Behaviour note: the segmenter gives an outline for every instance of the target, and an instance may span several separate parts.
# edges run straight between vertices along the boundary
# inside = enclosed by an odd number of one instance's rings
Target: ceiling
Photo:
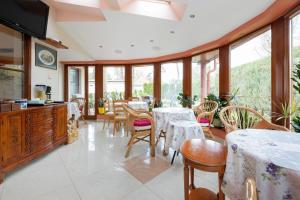
[[[169,54],[181,52],[217,39],[258,15],[268,8],[276,0],[179,0],[175,2],[185,6],[182,12],[182,16],[176,20],[168,19],[158,16],[145,15],[135,12],[129,12],[124,9],[111,9],[107,7],[97,7],[101,16],[101,20],[88,20],[80,21],[76,19],[72,20],[57,20],[58,25],[89,54],[90,57],[96,60],[138,59],[162,56]],[[72,13],[72,8],[67,11]],[[114,0],[105,0],[109,2]]]

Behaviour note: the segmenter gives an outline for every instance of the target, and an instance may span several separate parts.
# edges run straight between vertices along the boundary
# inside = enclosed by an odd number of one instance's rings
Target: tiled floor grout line
[[[73,187],[75,190],[80,200],[82,200],[82,198],[78,190],[77,189],[77,188],[69,172],[69,171],[66,166],[63,160],[59,151],[58,150],[58,154],[61,161],[68,176],[73,186]]]

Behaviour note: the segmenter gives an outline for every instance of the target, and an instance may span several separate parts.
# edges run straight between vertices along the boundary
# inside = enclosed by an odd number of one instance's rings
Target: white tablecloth
[[[147,102],[139,101],[129,101],[128,104],[128,106],[132,108],[132,109],[139,110],[147,110],[148,112],[148,106]]]
[[[75,120],[79,120],[78,119],[80,116],[80,111],[78,105],[78,103],[74,102],[69,102],[67,103],[68,113],[68,118],[69,120],[72,116],[73,115],[75,116]]]
[[[246,129],[248,130],[239,130],[231,133],[226,136],[226,140],[228,145],[228,152],[226,169],[222,186],[223,191],[230,199],[234,200],[245,199],[245,181],[248,176],[256,180],[258,193],[260,200],[296,200],[300,199],[300,135],[295,133],[288,133],[281,131]]]
[[[191,139],[205,139],[205,135],[204,134],[201,126],[198,122],[194,121],[178,120],[175,121],[169,121],[167,131],[165,147],[165,151],[169,151],[168,150],[169,147],[173,148],[175,151],[179,150],[181,145],[184,141],[184,140]]]

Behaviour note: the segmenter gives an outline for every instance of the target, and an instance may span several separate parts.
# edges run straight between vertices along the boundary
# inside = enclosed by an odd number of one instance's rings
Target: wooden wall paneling
[[[25,35],[24,36],[24,83],[23,88],[24,94],[24,98],[31,99],[31,59],[32,43],[31,36]]]
[[[88,84],[89,86],[88,81],[88,67],[86,64],[84,67],[84,75],[85,79],[84,80],[85,84],[84,88],[85,86],[85,98],[86,102],[84,110],[85,110],[85,114],[84,112],[85,118],[88,118],[88,109],[89,105],[88,107],[89,102],[88,93],[89,95]]]
[[[99,99],[104,97],[103,90],[103,65],[96,65],[95,68],[95,104],[96,114],[99,114],[98,109],[98,107]]]
[[[129,99],[127,98],[132,97],[132,66],[130,65],[125,65],[125,99]]]
[[[64,65],[64,101],[67,102],[69,101],[68,92],[69,94],[68,87],[69,87],[68,84],[69,84],[68,79],[69,78],[68,73],[68,69],[69,69],[68,65]]]
[[[154,83],[153,88],[154,96],[155,100],[159,101],[160,99],[161,101],[161,63],[154,63],[154,80],[153,85]]]
[[[289,54],[289,20],[282,17],[277,20],[271,24],[272,30],[271,61],[272,69],[271,67],[272,75],[271,80],[272,90],[271,94],[272,106],[272,113],[282,113],[281,106],[284,103],[290,103],[290,77]],[[278,124],[283,125],[283,120],[276,120],[276,117],[273,117],[272,120],[273,122]]]
[[[219,78],[219,96],[222,97],[228,97],[228,94],[229,96],[231,92],[230,89],[230,47],[229,45],[225,45],[225,46],[220,47],[219,52],[219,71],[220,69]]]
[[[192,96],[192,57],[188,57],[183,59],[183,93],[188,96]]]

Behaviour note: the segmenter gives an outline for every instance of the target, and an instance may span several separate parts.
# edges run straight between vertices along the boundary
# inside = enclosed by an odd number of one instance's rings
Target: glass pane
[[[147,96],[151,98],[153,97],[153,73],[154,73],[153,69],[153,65],[147,65],[143,66],[133,66],[132,69],[132,79],[133,83],[132,90],[132,95],[138,97],[143,97]]]
[[[124,99],[125,87],[125,67],[123,66],[121,67],[104,67],[103,72],[104,74],[103,78],[104,78],[103,82],[104,92],[104,97],[107,99],[111,100]]]
[[[95,115],[95,66],[89,66],[88,69],[88,109],[88,115]]]
[[[212,51],[192,58],[192,96],[198,96],[198,103],[204,100],[208,94],[211,94],[218,95],[219,91],[219,63],[218,59],[219,53],[217,49],[216,51]]]
[[[69,95],[69,99],[71,99],[85,97],[85,92],[84,67],[69,67],[68,70],[68,78],[69,84],[68,82]]]
[[[183,90],[183,85],[182,87],[183,81],[183,65],[182,61],[178,61],[180,62],[175,62],[165,63],[161,65],[161,99],[164,107],[181,107],[177,99],[177,97]]]
[[[0,24],[0,67],[10,68],[12,69],[23,70],[23,34],[12,29]]]
[[[296,69],[295,68],[295,64],[299,64],[300,62],[300,14],[291,19],[291,56],[292,70]],[[300,101],[300,95],[291,85],[292,90],[291,95],[292,93],[292,100],[299,103]],[[293,80],[291,83],[293,84]]]
[[[242,44],[231,46],[231,92],[238,90],[237,97],[237,103],[243,105],[247,105],[253,108],[261,111],[265,114],[269,116],[271,115],[271,29]]]
[[[1,69],[0,67],[0,86],[1,84],[0,91],[0,99],[21,99],[23,96],[23,85],[24,81],[23,72]]]

